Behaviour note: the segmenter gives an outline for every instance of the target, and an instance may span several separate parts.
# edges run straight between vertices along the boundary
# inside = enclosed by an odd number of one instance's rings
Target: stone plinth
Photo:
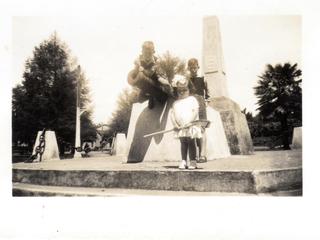
[[[26,185],[32,184],[33,192],[42,189],[48,191],[50,187],[59,186],[70,194],[75,190],[81,188],[88,188],[83,191],[88,194],[89,188],[105,188],[98,191],[101,193],[105,193],[112,189],[116,191],[122,189],[122,193],[135,189],[171,191],[218,192],[222,194],[227,192],[234,193],[244,193],[259,194],[274,193],[278,191],[299,190],[301,196],[302,184],[302,151],[300,150],[282,151],[260,151],[253,155],[241,156],[235,156],[199,164],[199,169],[191,170],[178,170],[178,162],[145,162],[138,164],[122,164],[119,157],[111,156],[107,156],[96,158],[74,160],[68,159],[61,161],[42,162],[37,164],[21,163],[16,163],[12,165],[13,169],[12,173],[13,191],[13,195],[19,195],[18,191],[27,190]],[[164,194],[164,192],[157,192],[157,196]],[[75,189],[67,189],[71,187]]]
[[[231,154],[253,154],[253,145],[250,132],[248,126],[245,115],[242,113],[238,104],[230,99],[226,97],[219,97],[217,98],[213,98],[209,104],[213,108],[220,112],[221,117]]]
[[[152,109],[147,108],[147,102],[134,104],[132,110],[128,132],[128,163],[134,162],[151,161],[177,161],[181,160],[180,145],[180,141],[174,137],[174,133],[170,132],[146,138],[143,137],[144,135],[159,131],[172,129],[173,126],[169,116],[169,111],[173,103],[173,99],[169,99],[164,105],[157,102],[155,107]],[[207,156],[208,160],[230,156],[230,153],[222,122],[219,113],[209,106],[207,109],[208,120],[212,122],[210,127],[206,130],[207,138]]]
[[[295,127],[293,133],[292,144],[292,148],[297,149],[303,148],[302,147],[302,127]]]
[[[227,138],[231,154],[249,154],[253,152],[253,146],[251,137],[247,122],[244,114],[241,113],[239,105],[229,98],[227,88],[227,82],[225,70],[219,22],[217,16],[210,16],[203,19],[203,70],[205,79],[207,82],[210,94],[213,98],[210,104],[213,108],[220,112],[222,121]]]
[[[59,160],[59,153],[58,146],[55,133],[54,131],[46,131],[45,134],[45,148],[44,152],[42,156],[42,161]],[[38,131],[38,132],[35,144],[33,150],[32,154],[35,154],[36,150],[36,148],[39,144],[39,139],[42,132],[43,131]],[[38,153],[38,156],[36,160],[33,162],[36,162],[40,160],[40,157]]]
[[[127,154],[127,142],[126,137],[124,133],[117,133],[112,151],[112,154],[118,156],[126,156]]]

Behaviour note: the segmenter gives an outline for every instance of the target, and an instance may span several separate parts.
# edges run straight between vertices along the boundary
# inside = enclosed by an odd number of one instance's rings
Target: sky
[[[33,49],[46,39],[55,31],[60,39],[67,44],[71,52],[71,56],[76,58],[85,73],[90,85],[92,102],[94,108],[93,119],[95,123],[106,123],[114,110],[118,96],[124,88],[129,87],[127,83],[127,74],[132,69],[135,58],[140,54],[142,43],[147,40],[153,41],[156,49],[156,54],[161,55],[167,51],[180,58],[186,60],[192,57],[198,58],[201,66],[202,52],[202,27],[203,15],[196,16],[141,16],[79,17],[14,17],[12,23],[12,87],[21,82],[24,69],[25,61],[32,56]],[[257,82],[258,76],[262,74],[266,64],[273,64],[289,62],[296,63],[301,67],[301,48],[302,42],[301,17],[297,15],[218,15],[220,26],[229,97],[238,103],[241,109],[245,108],[254,113],[257,107],[253,89]],[[202,67],[198,72],[202,74]]]

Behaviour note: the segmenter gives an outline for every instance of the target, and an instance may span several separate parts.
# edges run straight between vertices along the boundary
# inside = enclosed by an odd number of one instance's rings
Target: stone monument
[[[171,97],[165,104],[156,104],[154,108],[150,109],[149,110],[147,101],[133,104],[128,131],[127,141],[128,145],[128,157],[127,162],[132,163],[146,161],[177,161],[181,160],[180,145],[179,139],[174,138],[173,132],[169,132],[167,133],[145,138],[144,135],[163,130],[168,130],[174,128],[169,116],[171,107],[174,101]],[[207,117],[212,123],[206,131],[207,135],[207,157],[208,161],[219,158],[229,157],[230,153],[225,133],[219,112],[210,107],[207,107]]]
[[[124,133],[117,133],[115,138],[113,147],[112,151],[112,155],[121,156],[126,156],[127,154],[127,142],[126,137]]]
[[[44,152],[43,152],[41,160],[44,161],[56,160],[60,160],[59,155],[58,145],[57,143],[56,136],[54,131],[46,131],[44,136],[45,140],[45,145]],[[42,131],[38,131],[37,137],[35,143],[33,150],[32,155],[36,154],[36,148],[39,144],[40,140],[40,137],[42,133]],[[34,162],[36,162],[40,161],[40,156],[38,155]]]
[[[221,117],[231,153],[232,154],[251,154],[253,151],[253,144],[245,115],[242,113],[238,104],[229,98],[227,89],[227,85],[221,39],[218,18],[214,16],[204,17],[203,24],[203,68],[205,80],[207,81],[209,91],[212,97],[213,97],[209,105],[220,112]]]
[[[302,127],[295,127],[293,133],[292,144],[292,148],[295,149],[301,149],[302,147]]]

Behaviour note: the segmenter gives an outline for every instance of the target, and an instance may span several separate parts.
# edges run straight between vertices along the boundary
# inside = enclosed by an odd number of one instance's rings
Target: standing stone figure
[[[142,54],[135,60],[134,65],[135,65],[134,69],[129,72],[128,77],[128,82],[131,86],[136,87],[140,90],[140,94],[139,98],[141,102],[149,99],[148,107],[151,109],[153,108],[156,101],[161,102],[159,103],[164,104],[168,97],[173,95],[173,91],[168,81],[160,77],[157,71],[158,58],[154,55],[155,51],[153,42],[149,41],[145,41],[142,46]]]
[[[198,75],[198,71],[199,67],[198,60],[194,58],[190,58],[188,62],[189,79],[189,83],[190,93],[191,94],[197,99],[199,106],[199,119],[203,120],[207,120],[207,116],[206,105],[205,101],[209,101],[210,97],[206,81],[205,82],[204,77],[199,77]],[[198,162],[205,162],[207,161],[206,154],[206,137],[205,128],[202,128],[202,138],[196,139],[199,152],[199,156],[197,158]]]

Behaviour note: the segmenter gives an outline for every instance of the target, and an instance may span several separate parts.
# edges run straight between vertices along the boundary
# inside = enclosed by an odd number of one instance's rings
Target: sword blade
[[[145,138],[157,135],[169,132],[174,131],[174,129],[169,129],[171,130],[164,130],[156,132],[150,134],[144,135],[144,139]]]

